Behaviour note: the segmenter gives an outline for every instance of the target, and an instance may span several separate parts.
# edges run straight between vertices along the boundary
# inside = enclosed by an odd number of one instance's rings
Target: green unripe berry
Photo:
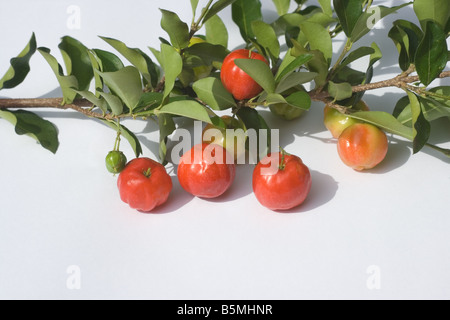
[[[304,111],[303,109],[298,108],[291,106],[287,104],[280,103],[280,104],[271,105],[270,108],[271,112],[277,116],[289,121],[292,120],[296,119],[303,115]]]
[[[125,155],[120,151],[110,151],[106,157],[105,162],[107,169],[110,173],[117,174],[121,172],[125,167],[127,163],[127,159]]]

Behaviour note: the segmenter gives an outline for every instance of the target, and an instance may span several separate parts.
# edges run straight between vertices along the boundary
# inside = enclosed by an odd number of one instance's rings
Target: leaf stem
[[[450,158],[450,149],[445,149],[429,143],[426,143],[425,145],[437,151],[442,153],[446,156]]]
[[[341,54],[335,64],[332,68],[328,76],[328,80],[331,80],[333,77],[338,68],[348,53],[349,53],[353,46],[353,42],[349,39],[348,38],[345,46]]]
[[[206,16],[213,2],[213,0],[209,0],[209,1],[205,8],[203,9],[201,14],[198,20],[192,24],[190,34],[191,39],[195,34],[198,31],[202,28],[203,24],[203,20]]]

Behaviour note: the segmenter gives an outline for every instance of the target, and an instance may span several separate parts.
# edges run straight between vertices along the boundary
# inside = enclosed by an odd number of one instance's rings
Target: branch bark
[[[68,110],[70,109],[81,113],[89,117],[106,120],[112,120],[118,118],[111,115],[106,115],[102,114],[92,111],[93,104],[85,99],[80,99],[76,100],[71,104],[63,105],[63,98],[43,98],[39,99],[0,99],[0,109],[27,109],[50,108],[62,110]]]
[[[120,118],[130,117],[133,115],[125,115],[115,116],[108,114],[99,113],[92,110],[94,106],[92,103],[85,99],[81,99],[75,100],[72,104],[62,105],[63,99],[61,98],[44,98],[42,99],[0,99],[0,110],[5,109],[22,109],[45,108],[50,108],[62,110],[73,110],[82,113],[88,117],[106,120],[112,120]],[[402,88],[411,90],[411,83],[420,81],[419,77],[409,75],[413,72],[413,68],[393,78],[388,80],[368,84],[360,85],[352,87],[353,93],[375,90],[383,88],[394,87]],[[328,105],[334,101],[327,91],[319,91],[315,90],[310,92],[311,99],[314,101],[322,102]],[[439,78],[446,78],[450,77],[450,70],[440,73]],[[158,89],[162,89],[164,84],[162,80],[158,86]],[[422,90],[424,88],[416,88]]]

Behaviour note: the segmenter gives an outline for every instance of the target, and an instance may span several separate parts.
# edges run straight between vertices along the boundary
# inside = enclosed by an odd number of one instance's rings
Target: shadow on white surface
[[[285,214],[304,213],[312,211],[326,204],[331,201],[335,196],[338,190],[338,182],[331,176],[314,170],[310,170],[311,174],[312,181],[312,185],[311,190],[307,198],[304,203],[297,207],[290,210],[278,211],[280,213]]]
[[[168,200],[166,203],[159,207],[158,207],[149,214],[170,214],[176,212],[181,212],[178,210],[182,208],[194,199],[194,197],[183,189],[180,185],[176,176],[172,176],[173,188]]]
[[[221,203],[227,202],[231,202],[239,199],[245,197],[253,192],[252,185],[252,180],[254,165],[237,165],[236,168],[236,177],[234,182],[230,189],[226,191],[223,195],[217,198],[213,199],[205,199],[205,201]]]
[[[411,156],[411,152],[410,147],[411,143],[409,142],[400,140],[392,137],[388,137],[389,141],[389,147],[388,152],[385,159],[376,167],[370,170],[364,171],[360,173],[362,174],[366,173],[371,174],[385,174],[389,172],[393,171],[401,167],[407,163]]]

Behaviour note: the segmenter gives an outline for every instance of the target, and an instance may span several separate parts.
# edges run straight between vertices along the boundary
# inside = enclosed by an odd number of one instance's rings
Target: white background
[[[106,172],[103,159],[114,144],[115,132],[98,122],[71,112],[40,110],[39,114],[57,125],[61,144],[57,154],[53,155],[27,137],[17,136],[9,123],[0,119],[0,298],[5,299],[450,299],[450,214],[448,208],[450,173],[448,159],[429,149],[412,156],[410,143],[390,136],[390,153],[380,166],[370,172],[358,173],[345,166],[337,156],[336,145],[322,124],[323,105],[315,103],[301,120],[288,123],[278,120],[265,110],[262,114],[271,126],[281,128],[281,144],[289,152],[300,156],[312,171],[313,187],[307,202],[289,213],[274,213],[262,207],[251,192],[252,165],[239,167],[235,183],[229,192],[217,200],[207,201],[193,198],[180,188],[172,167],[168,167],[175,184],[168,203],[149,216],[132,210],[119,199],[116,178]],[[0,3],[0,75],[8,69],[9,59],[20,53],[34,30],[39,45],[51,48],[54,55],[62,62],[57,46],[62,35],[71,35],[90,47],[115,51],[96,36],[107,36],[123,40],[129,47],[138,47],[149,53],[147,46],[159,47],[158,36],[166,36],[160,27],[160,8],[176,11],[184,21],[191,21],[190,2],[186,0],[118,1],[69,1],[17,0]],[[407,8],[381,22],[359,45],[367,45],[376,40],[386,57],[375,68],[375,81],[385,79],[398,73],[396,48],[387,35],[395,19],[415,19],[412,8]],[[59,96],[56,79],[38,52],[31,60],[32,71],[24,83],[16,89],[0,91],[0,97],[27,97]],[[156,158],[158,136],[157,127],[151,123],[129,121],[124,124],[137,133],[144,148],[144,156]],[[365,98],[373,110],[391,111],[403,93],[394,88],[367,93]],[[434,123],[431,142],[449,148],[449,120]],[[230,27],[230,50],[242,43],[238,30],[231,22],[230,9],[220,15]],[[71,18],[67,10],[70,5],[79,6],[81,17],[79,30],[67,28]],[[71,266],[78,267],[81,289],[70,290]],[[274,20],[274,7],[271,1],[263,0],[265,21],[270,22]],[[130,159],[134,154],[125,141],[122,148]],[[335,53],[340,52],[343,42],[335,41]],[[369,284],[376,279],[381,286],[374,289]],[[378,1],[379,4],[390,5],[392,1]]]

